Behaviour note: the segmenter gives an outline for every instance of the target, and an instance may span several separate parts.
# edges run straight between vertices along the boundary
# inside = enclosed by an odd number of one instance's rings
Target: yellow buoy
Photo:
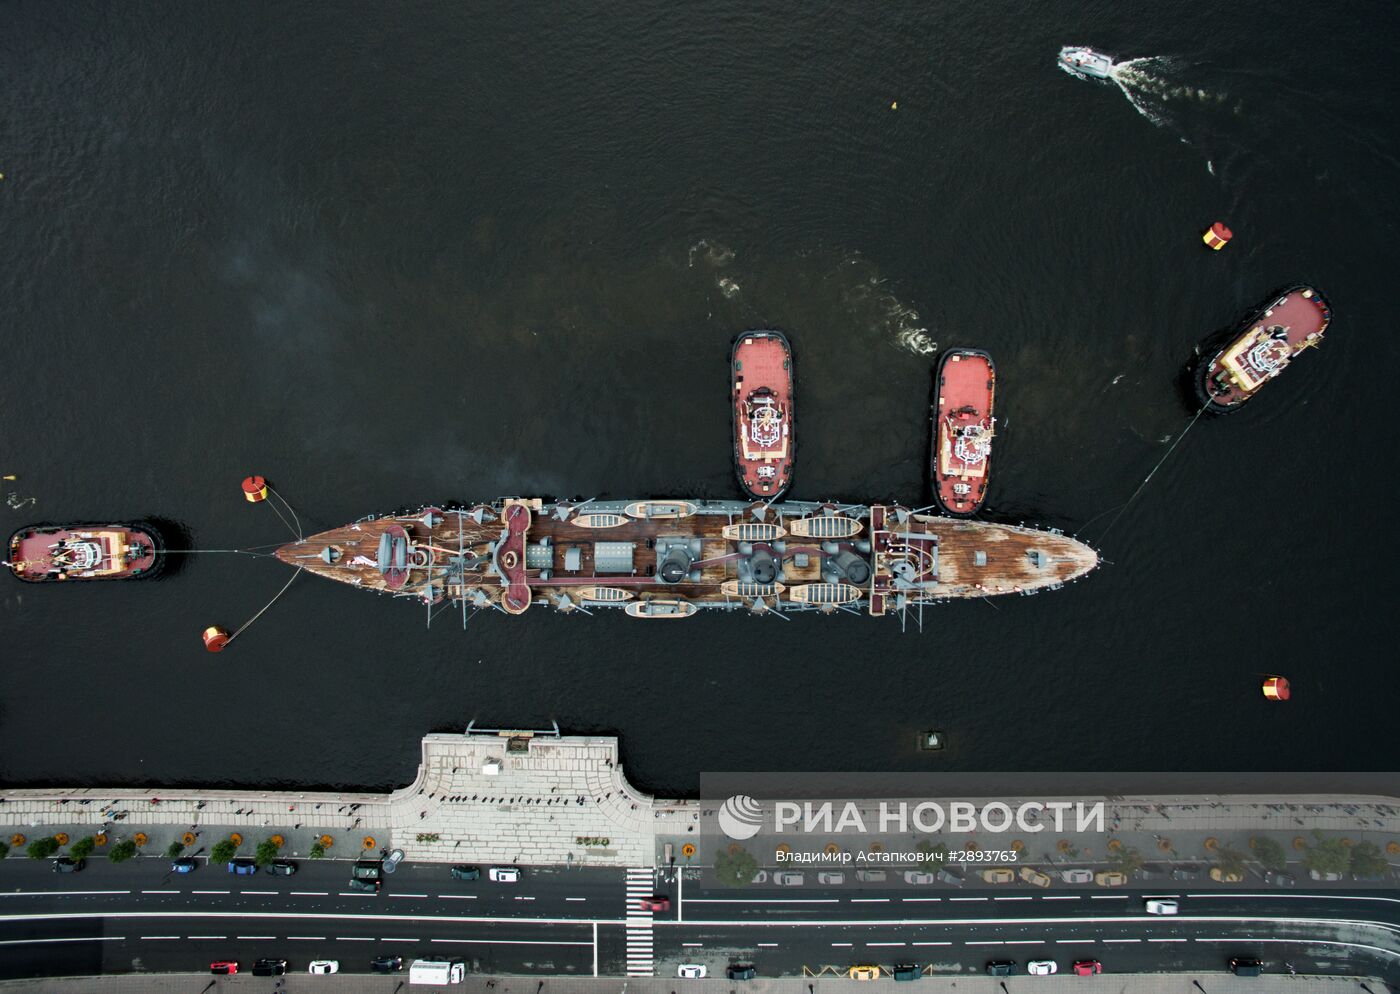
[[[896,110],[898,109],[898,105],[897,101],[893,101],[891,105],[891,110]]]

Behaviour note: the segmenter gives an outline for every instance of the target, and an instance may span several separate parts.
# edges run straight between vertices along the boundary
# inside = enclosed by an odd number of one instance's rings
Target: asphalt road
[[[169,874],[164,860],[140,859],[120,866],[94,859],[81,874],[54,874],[46,862],[11,859],[0,865],[0,977],[204,969],[212,959],[238,959],[246,970],[258,956],[283,957],[300,973],[312,959],[337,959],[345,971],[363,972],[376,954],[460,956],[477,972],[594,976],[655,969],[657,975],[673,975],[680,962],[703,963],[715,975],[731,962],[753,962],[763,976],[843,970],[856,963],[916,962],[941,975],[981,970],[990,959],[1054,959],[1064,971],[1075,959],[1098,959],[1107,973],[1161,970],[1223,970],[1230,955],[1257,955],[1275,972],[1290,964],[1301,973],[1370,974],[1400,979],[1400,891],[1215,889],[1198,884],[1113,889],[1057,887],[953,888],[892,883],[884,887],[705,892],[692,880],[657,883],[633,873],[631,896],[654,889],[672,897],[672,909],[647,917],[628,904],[628,885],[622,870],[526,868],[518,884],[455,881],[441,864],[403,864],[376,896],[348,891],[348,862],[303,860],[296,876],[237,876],[204,865],[187,876]],[[1177,897],[1183,913],[1173,918],[1147,916],[1143,895]]]

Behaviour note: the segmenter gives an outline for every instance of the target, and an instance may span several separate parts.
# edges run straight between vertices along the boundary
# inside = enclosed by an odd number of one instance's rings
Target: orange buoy
[[[1262,692],[1266,699],[1276,701],[1285,701],[1290,698],[1291,692],[1289,681],[1284,677],[1268,677],[1263,683]]]
[[[242,482],[241,487],[246,500],[253,503],[260,502],[266,499],[268,495],[268,488],[264,477],[254,475],[248,477]]]
[[[202,639],[207,650],[211,652],[218,652],[223,650],[230,640],[231,636],[226,630],[218,626],[209,626],[202,634]]]
[[[1215,222],[1203,235],[1203,243],[1213,250],[1218,251],[1224,247],[1233,237],[1232,231],[1221,222]]]

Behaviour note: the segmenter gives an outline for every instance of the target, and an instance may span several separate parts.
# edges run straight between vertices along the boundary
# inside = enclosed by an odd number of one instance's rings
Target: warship
[[[488,609],[519,616],[533,607],[588,614],[611,607],[633,618],[679,620],[708,610],[787,614],[808,612],[900,615],[944,600],[1035,594],[1083,577],[1099,563],[1095,550],[1057,530],[947,518],[891,504],[855,505],[830,503],[676,499],[557,501],[506,497],[495,502],[452,508],[434,506],[364,519],[280,546],[276,558],[302,570],[362,589],[427,605],[430,621],[436,604],[460,606],[464,626],[470,610]]]

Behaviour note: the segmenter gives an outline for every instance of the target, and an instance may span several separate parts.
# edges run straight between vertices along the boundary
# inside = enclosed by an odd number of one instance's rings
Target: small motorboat
[[[1096,78],[1110,78],[1115,63],[1112,58],[1087,47],[1067,46],[1060,50],[1058,61],[1061,68],[1078,75]]]

